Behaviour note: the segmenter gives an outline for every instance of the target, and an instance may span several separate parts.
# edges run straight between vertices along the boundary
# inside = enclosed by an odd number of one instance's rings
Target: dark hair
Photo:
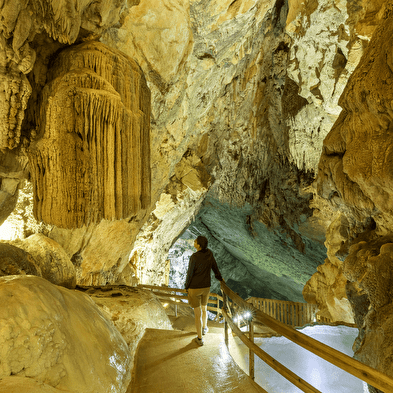
[[[207,249],[208,241],[206,237],[202,236],[198,236],[196,240],[198,244],[201,248],[203,250]]]

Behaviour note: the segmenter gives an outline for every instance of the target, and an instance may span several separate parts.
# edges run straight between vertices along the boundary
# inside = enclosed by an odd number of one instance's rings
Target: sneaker
[[[203,338],[201,339],[200,340],[198,336],[197,338],[196,336],[195,341],[199,346],[203,346],[204,344]]]
[[[209,329],[208,327],[203,327],[203,329],[202,334],[205,335],[208,333]]]

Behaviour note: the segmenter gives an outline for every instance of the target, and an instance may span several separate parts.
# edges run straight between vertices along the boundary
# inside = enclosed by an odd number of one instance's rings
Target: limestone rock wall
[[[136,238],[130,257],[130,267],[136,272],[136,276],[139,283],[158,284],[166,284],[169,278],[168,261],[169,250],[178,237],[185,231],[195,217],[198,211],[210,184],[211,179],[199,157],[191,152],[187,152],[175,168],[175,173],[165,191],[161,196],[148,220]]]
[[[52,387],[45,383],[34,380],[30,378],[22,377],[10,376],[12,377],[3,377],[0,381],[0,393],[33,393],[38,391],[41,393],[57,393],[64,392],[64,390],[60,390]]]
[[[27,155],[31,141],[36,138],[39,131],[40,104],[42,88],[47,82],[49,66],[58,51],[72,44],[86,40],[97,40],[102,32],[119,21],[139,0],[122,1],[102,0],[103,1],[46,0],[30,2],[7,0],[0,3],[1,48],[0,53],[2,71],[0,76],[4,90],[0,105],[1,121],[1,153],[0,162],[1,172],[0,201],[1,205],[0,222],[4,221],[15,206],[18,196],[18,189],[24,188],[23,195],[30,195],[29,186],[24,187],[24,180],[31,180],[30,171],[34,171],[28,162]],[[24,202],[17,205],[13,213],[12,222],[8,222],[8,232],[18,233],[18,237],[26,237],[32,233],[41,232],[49,234],[42,222],[36,222],[30,213],[31,206],[26,207]],[[141,215],[132,219],[138,223],[127,230],[127,234],[140,227]],[[112,263],[111,268],[118,263],[119,258],[112,255],[108,259]],[[84,245],[89,242],[89,238],[79,239]],[[91,228],[82,232],[89,234],[95,230]],[[70,256],[82,250],[78,247]],[[84,280],[93,280],[90,276]],[[19,228],[13,228],[17,223]],[[75,236],[81,236],[80,231]],[[57,239],[61,242],[61,236]],[[134,241],[132,236],[129,240]],[[110,272],[105,273],[112,276]],[[121,253],[125,253],[124,248]]]
[[[388,374],[393,376],[390,361],[392,348],[390,340],[392,322],[390,316],[392,300],[391,287],[391,265],[390,256],[392,225],[391,205],[392,189],[390,168],[391,156],[390,140],[392,116],[391,106],[393,69],[390,59],[390,49],[392,45],[392,2],[387,2],[378,14],[380,22],[371,39],[358,66],[352,75],[340,99],[343,110],[324,142],[323,151],[319,164],[318,185],[318,193],[329,201],[331,208],[345,215],[348,223],[348,234],[343,237],[342,245],[343,253],[343,274],[346,280],[348,298],[353,305],[355,319],[359,325],[360,333],[355,347],[356,357]],[[330,259],[341,253],[336,250]],[[338,227],[333,230],[337,236]]]
[[[100,285],[116,282],[136,283],[142,276],[149,282],[161,283],[165,276],[166,256],[171,245],[197,214],[205,196],[217,197],[221,203],[237,207],[252,206],[242,222],[253,236],[261,223],[307,259],[311,250],[307,238],[323,244],[326,228],[337,219],[339,209],[348,219],[349,235],[342,238],[329,232],[327,243],[329,262],[306,295],[315,300],[318,286],[328,285],[327,296],[326,314],[340,308],[339,318],[349,310],[344,294],[343,257],[334,257],[339,242],[348,243],[357,234],[370,229],[375,219],[380,234],[389,233],[389,184],[376,180],[386,173],[382,167],[377,176],[359,178],[355,168],[360,159],[356,155],[356,141],[350,132],[342,143],[337,126],[346,119],[351,100],[338,104],[342,91],[364,52],[377,25],[384,17],[385,1],[264,1],[163,1],[93,2],[86,0],[77,6],[71,1],[42,2],[43,15],[23,24],[16,21],[25,14],[22,4],[12,17],[9,3],[3,3],[6,27],[8,54],[27,43],[25,71],[32,90],[21,128],[22,147],[13,149],[20,160],[32,139],[30,157],[41,157],[41,148],[34,150],[41,142],[44,158],[40,164],[42,169],[50,156],[50,145],[38,140],[46,129],[37,127],[40,117],[36,104],[41,100],[41,89],[54,74],[46,71],[54,55],[69,44],[95,38],[135,59],[141,66],[152,94],[151,132],[151,208],[121,220],[106,220],[71,230],[51,227],[49,236],[62,245],[76,267],[78,283]],[[71,95],[81,89],[82,80],[105,85],[107,96],[116,91],[90,72],[86,72],[87,78],[67,77]],[[74,162],[82,162],[88,151],[84,131],[72,139]],[[333,131],[325,141],[326,148],[320,163],[319,196],[313,194],[313,183],[324,138],[341,112],[340,105],[345,107]],[[357,84],[353,89],[355,101],[364,114],[367,105],[361,100],[368,95]],[[387,129],[389,116],[376,120],[362,115],[356,127],[381,123]],[[12,176],[3,186],[11,210],[13,193],[18,188]],[[73,196],[77,212],[81,212],[87,195],[82,186]],[[64,222],[48,209],[45,214],[59,225],[71,226],[71,220]],[[86,174],[92,168],[81,166],[81,184],[93,184]],[[115,206],[107,217],[100,205],[97,217],[120,218]],[[111,183],[119,192],[108,200],[113,204],[124,190]],[[378,93],[374,102],[388,101],[388,97]],[[380,91],[387,90],[380,80],[374,80]],[[33,15],[39,11],[28,4],[26,9]],[[82,224],[82,214],[71,219]],[[77,116],[81,126],[91,124]],[[212,236],[213,228],[205,226],[206,233]],[[376,139],[365,135],[361,143]],[[42,172],[34,174],[36,179],[44,178]],[[381,109],[373,107],[376,119]],[[199,179],[197,187],[193,188],[195,178]],[[108,178],[117,179],[113,172]]]

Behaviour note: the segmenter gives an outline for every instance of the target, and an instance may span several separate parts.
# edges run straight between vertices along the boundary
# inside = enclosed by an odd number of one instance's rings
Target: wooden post
[[[254,363],[255,355],[252,349],[250,347],[249,350],[249,374],[253,381],[255,378],[254,367]],[[253,344],[254,342],[254,329],[252,320],[250,320],[249,323],[249,339]]]
[[[178,315],[177,304],[175,304],[175,317],[179,316]],[[177,292],[173,293],[176,294],[176,293]]]
[[[228,348],[229,345],[229,335],[228,328],[229,330],[227,319],[225,314],[224,317],[224,329],[225,339],[225,343]],[[222,291],[223,297],[223,311],[224,309],[227,313],[227,297],[225,293],[225,292]]]

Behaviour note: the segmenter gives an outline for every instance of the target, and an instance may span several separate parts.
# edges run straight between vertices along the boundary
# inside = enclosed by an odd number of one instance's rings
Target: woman
[[[189,303],[194,310],[195,318],[195,323],[198,336],[195,339],[196,343],[201,346],[204,344],[202,334],[204,335],[208,332],[207,321],[207,306],[210,290],[211,281],[210,272],[212,269],[216,279],[223,282],[223,280],[213,255],[212,251],[207,248],[208,240],[203,236],[198,236],[194,242],[194,246],[197,250],[190,258],[185,287],[188,293],[188,297]]]

